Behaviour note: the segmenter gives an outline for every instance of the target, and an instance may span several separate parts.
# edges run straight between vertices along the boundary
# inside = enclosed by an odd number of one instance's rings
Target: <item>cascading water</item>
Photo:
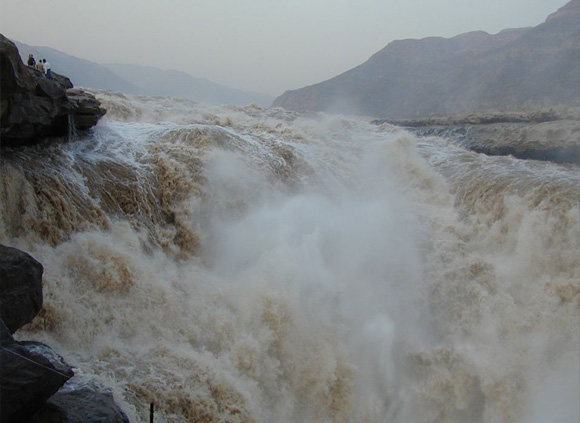
[[[546,422],[578,421],[580,330],[580,178],[579,168],[476,155],[439,138],[418,139],[390,125],[374,126],[365,121],[273,109],[210,107],[179,100],[128,96],[107,92],[95,92],[109,114],[90,136],[66,144],[9,152],[2,156],[0,242],[28,251],[44,265],[44,309],[21,336],[47,342],[76,367],[76,373],[96,376],[111,389],[133,422],[148,422],[150,401],[156,403],[156,422]]]

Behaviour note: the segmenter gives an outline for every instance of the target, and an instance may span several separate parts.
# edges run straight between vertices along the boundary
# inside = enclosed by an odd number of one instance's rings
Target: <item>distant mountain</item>
[[[373,56],[365,63],[330,80],[297,90],[288,91],[276,99],[273,105],[296,110],[306,110],[356,114],[388,118],[409,118],[466,111],[505,108],[547,107],[557,105],[580,106],[580,0],[572,0],[537,27],[507,30],[493,36],[484,32],[471,32],[448,39],[432,37],[419,40],[394,41]]]
[[[197,78],[183,72],[172,70],[162,70],[151,67],[132,65],[113,64],[103,65],[87,60],[72,56],[48,47],[32,46],[14,41],[19,50],[22,60],[26,63],[29,54],[33,54],[36,60],[46,58],[51,64],[53,71],[69,77],[75,86],[100,89],[105,89],[132,94],[183,98],[199,102],[214,104],[224,104],[244,106],[253,103],[265,107],[270,106],[275,97],[264,94],[243,91],[215,83],[205,79]]]
[[[139,87],[141,93],[154,96],[163,96],[183,98],[205,103],[216,104],[226,104],[243,106],[252,103],[266,107],[271,105],[274,97],[269,95],[252,92],[247,92],[235,89],[204,79],[194,77],[186,73],[174,70],[163,70],[147,66],[120,64],[106,64],[107,68],[121,77],[132,82]]]
[[[100,89],[107,89],[127,93],[131,93],[135,94],[139,92],[139,88],[127,80],[120,77],[105,67],[94,62],[69,55],[49,47],[32,46],[13,40],[17,47],[24,63],[27,63],[29,53],[33,54],[36,60],[47,59],[51,64],[53,71],[62,75],[69,77],[75,86]]]

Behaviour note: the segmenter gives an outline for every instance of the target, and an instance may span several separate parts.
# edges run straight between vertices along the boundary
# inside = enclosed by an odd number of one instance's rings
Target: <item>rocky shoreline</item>
[[[419,136],[437,136],[447,138],[475,152],[503,156],[510,155],[516,158],[549,161],[563,164],[568,163],[580,165],[580,108],[550,108],[552,109],[517,111],[491,111],[446,115],[438,115],[420,119],[396,120],[373,120],[374,124],[387,123],[402,127]]]

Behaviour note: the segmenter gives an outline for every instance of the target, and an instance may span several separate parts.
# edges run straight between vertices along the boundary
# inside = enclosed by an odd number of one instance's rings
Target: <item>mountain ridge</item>
[[[296,110],[319,111],[400,119],[484,109],[542,107],[580,104],[580,93],[573,87],[580,87],[580,0],[573,0],[546,18],[545,22],[534,27],[507,29],[493,35],[480,31],[464,33],[451,38],[429,37],[420,40],[410,39],[393,41],[373,55],[364,63],[329,80],[296,90],[286,92],[274,101],[273,106]]]

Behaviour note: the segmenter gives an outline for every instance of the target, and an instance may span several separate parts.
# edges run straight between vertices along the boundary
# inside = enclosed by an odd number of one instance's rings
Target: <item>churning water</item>
[[[580,421],[580,170],[576,167],[475,154],[440,138],[419,139],[391,125],[376,126],[360,120],[271,109],[211,107],[178,100],[95,92],[109,113],[90,136],[66,144],[8,152],[1,159],[0,242],[26,250],[44,265],[44,310],[19,337],[47,342],[76,367],[76,374],[96,376],[110,388],[133,422],[148,422],[149,403],[156,403],[156,422],[328,422],[571,423]]]

